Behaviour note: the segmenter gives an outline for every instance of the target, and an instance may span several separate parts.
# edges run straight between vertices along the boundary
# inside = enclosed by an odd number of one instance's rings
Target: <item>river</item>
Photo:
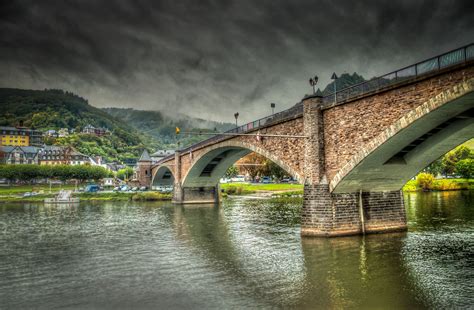
[[[381,309],[466,308],[474,306],[474,192],[441,192],[405,194],[405,200],[409,223],[409,232],[325,239],[301,238],[299,234],[299,207],[297,203],[272,203],[268,201],[242,198],[227,199],[219,206],[174,206],[169,203],[85,202],[77,206],[44,206],[40,204],[0,204],[0,309],[36,308],[43,309],[65,308],[84,309],[171,309],[192,308],[196,309],[261,308],[366,308]]]

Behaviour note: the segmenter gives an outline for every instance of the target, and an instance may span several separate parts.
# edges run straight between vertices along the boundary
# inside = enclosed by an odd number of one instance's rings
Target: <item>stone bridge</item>
[[[139,180],[144,185],[174,185],[174,203],[214,203],[219,201],[219,180],[228,168],[239,159],[251,152],[255,152],[268,158],[279,165],[304,185],[304,198],[301,227],[301,235],[332,236],[402,230],[406,230],[406,217],[401,189],[403,185],[425,167],[450,150],[474,136],[474,43],[467,46],[427,60],[366,82],[343,89],[324,97],[318,94],[305,96],[300,103],[287,110],[231,130],[227,134],[241,133],[250,135],[218,135],[177,152],[157,163],[146,160],[139,161]],[[270,135],[285,135],[289,137],[274,137]]]

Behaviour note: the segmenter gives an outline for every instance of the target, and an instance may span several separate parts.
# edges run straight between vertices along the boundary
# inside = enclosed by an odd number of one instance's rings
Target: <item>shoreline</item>
[[[276,183],[264,184],[240,183],[228,183],[226,184],[220,184],[222,198],[237,196],[255,196],[269,198],[293,197],[297,198],[303,196],[303,185],[286,183],[280,184]],[[72,189],[71,186],[54,187],[54,190],[50,193],[46,193],[47,188],[45,186],[31,185],[16,185],[18,186],[0,187],[0,203],[20,203],[43,202],[45,198],[51,198],[55,196],[60,189]],[[81,192],[74,195],[82,201],[172,201],[172,193],[162,193],[155,191],[146,191],[144,192],[109,192],[87,193]],[[474,179],[436,179],[433,183],[433,188],[426,190],[417,187],[415,180],[410,180],[401,190],[406,193],[440,192],[474,190]],[[27,192],[31,192],[36,190],[40,193],[38,195],[29,197],[22,197],[21,195]]]

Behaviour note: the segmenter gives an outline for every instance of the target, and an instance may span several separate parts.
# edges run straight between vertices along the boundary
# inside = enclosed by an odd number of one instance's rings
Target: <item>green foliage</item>
[[[474,189],[474,179],[434,179],[432,183],[425,190],[443,191],[454,190],[470,190]],[[418,191],[422,188],[418,186],[417,180],[411,180],[407,182],[403,188],[403,191],[410,192]]]
[[[108,176],[109,174],[107,170],[101,167],[84,165],[50,165],[0,165],[0,178],[5,178],[11,181],[16,180],[24,182],[37,179],[48,178],[58,179],[64,181],[71,179],[76,179],[82,181],[91,179],[98,180]]]
[[[419,173],[416,179],[417,186],[422,189],[424,190],[428,190],[432,188],[433,180],[434,182],[434,177],[432,174],[426,173]]]
[[[134,170],[130,167],[128,167],[118,170],[116,175],[117,177],[118,178],[122,180],[126,180],[130,179],[133,175]]]
[[[234,166],[232,166],[228,168],[224,176],[226,178],[232,178],[238,175],[238,169]]]
[[[443,172],[446,176],[454,174],[456,170],[456,164],[461,160],[474,157],[471,150],[466,146],[462,145],[449,152],[444,156],[442,160],[443,168]]]
[[[272,161],[267,159],[265,162],[263,174],[262,175],[272,176],[274,178],[278,180],[280,180],[284,177],[289,175],[286,171]]]
[[[141,193],[137,193],[132,196],[132,200],[135,201],[156,201],[171,200],[172,196],[173,195],[169,193],[149,192],[143,192]]]
[[[456,164],[460,161],[469,158],[474,159],[474,152],[471,147],[474,145],[474,139],[472,139],[457,147],[443,156],[432,163],[422,171],[432,174],[436,176],[441,174],[445,176],[457,174]]]
[[[111,131],[111,135],[99,137],[93,135],[75,134],[63,138],[55,139],[49,138],[45,140],[45,144],[69,145],[73,146],[83,153],[90,156],[102,155],[109,161],[118,160],[122,161],[126,158],[137,158],[145,146],[140,134],[132,127],[128,126],[126,122],[118,120],[104,111],[89,105],[85,99],[71,93],[60,90],[46,90],[42,91],[0,88],[0,101],[3,105],[0,114],[0,126],[14,126],[23,121],[24,125],[40,130],[67,128],[75,129],[79,131],[88,124],[98,127],[105,127]]]
[[[474,175],[474,159],[470,158],[466,158],[457,162],[455,166],[455,170],[457,174],[464,178],[468,179],[473,177]]]

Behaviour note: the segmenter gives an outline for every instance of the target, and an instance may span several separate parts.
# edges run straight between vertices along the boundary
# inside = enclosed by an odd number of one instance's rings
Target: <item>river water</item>
[[[0,204],[0,309],[38,308],[43,309],[65,308],[86,309],[163,309],[186,308],[202,309],[253,308],[364,308],[368,309],[467,308],[474,306],[474,192],[442,192],[410,194],[405,196],[410,232],[326,239],[301,238],[299,234],[299,204],[292,202],[272,203],[268,201],[242,198],[225,200],[221,206],[174,206],[169,203],[98,203],[86,202],[77,207],[63,206],[48,207],[40,204]]]

